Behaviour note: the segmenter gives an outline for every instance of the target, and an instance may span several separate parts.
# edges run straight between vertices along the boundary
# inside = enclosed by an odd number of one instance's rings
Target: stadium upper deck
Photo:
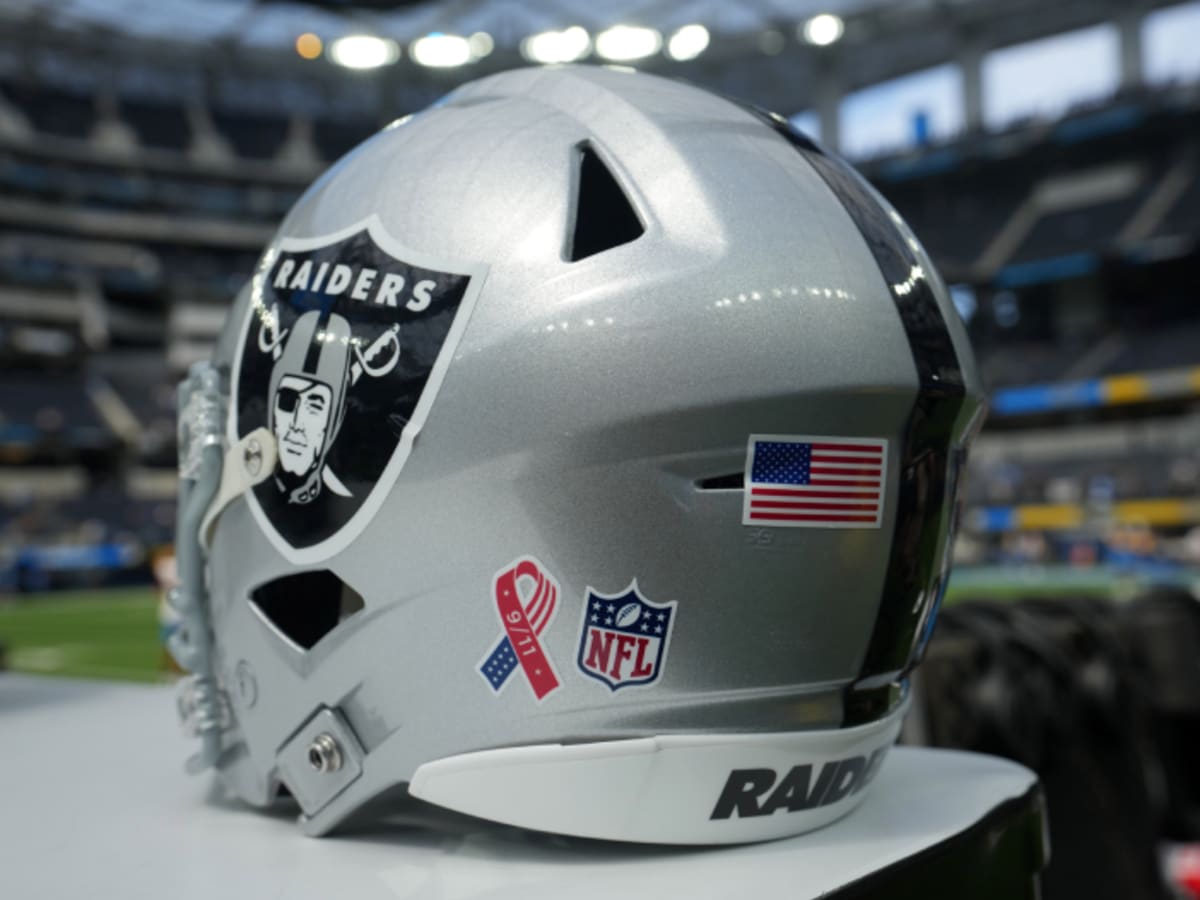
[[[79,537],[70,523],[92,521],[147,546],[169,539],[174,434],[172,385],[186,364],[208,353],[229,299],[252,270],[277,221],[318,171],[392,117],[421,106],[454,82],[450,75],[405,68],[403,82],[327,70],[317,79],[290,60],[273,82],[260,66],[237,58],[204,89],[146,91],[145,79],[102,76],[122,71],[109,54],[84,53],[62,62],[80,35],[46,34],[14,65],[10,46],[17,29],[0,36],[0,361],[8,397],[0,412],[0,540],[9,546]],[[997,389],[970,496],[980,515],[968,519],[986,532],[1047,523],[1046,506],[1137,501],[1119,512],[1172,528],[1200,519],[1195,399],[1200,393],[1200,336],[1192,307],[1200,279],[1200,92],[1194,84],[1124,83],[1061,114],[986,128],[968,112],[961,132],[917,139],[914,146],[858,162],[913,225],[954,287],[989,383]],[[787,103],[814,105],[827,127],[829,98],[812,94],[817,82],[843,91],[948,55],[935,27],[919,35],[920,10],[885,40],[921,44],[889,56],[898,71],[872,70],[862,51],[886,14],[866,6],[860,17],[850,16],[839,76],[800,84]],[[690,69],[653,61],[650,66],[771,102],[749,73],[786,63],[800,73],[813,59],[751,51],[726,34],[728,41]],[[1032,33],[1012,29],[995,4],[969,3],[992,45],[1091,22],[1115,12],[1104,5],[1063,4]],[[1026,452],[1046,430],[1061,435],[1080,426],[1115,427],[1126,438],[1099,442],[1095,452],[1076,441]],[[166,84],[201,56],[167,60],[144,40],[118,38],[142,69],[167,71]],[[1085,518],[1069,509],[1052,513],[1064,528]],[[1158,443],[1127,439],[1147,421]],[[51,466],[65,466],[73,473],[66,487]],[[1153,507],[1142,502],[1158,498],[1184,504]],[[238,78],[259,87],[237,96]],[[1122,37],[1137,25],[1118,16]],[[297,96],[297,82],[317,86]]]

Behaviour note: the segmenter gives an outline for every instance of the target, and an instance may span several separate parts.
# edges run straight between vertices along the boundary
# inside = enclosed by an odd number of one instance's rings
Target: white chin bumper
[[[679,735],[567,745],[547,744],[474,752],[441,759],[419,766],[410,784],[410,794],[430,803],[470,815],[531,829],[593,838],[668,844],[725,844],[780,838],[821,827],[845,815],[860,802],[900,729],[906,703],[881,721],[849,729],[740,735]]]

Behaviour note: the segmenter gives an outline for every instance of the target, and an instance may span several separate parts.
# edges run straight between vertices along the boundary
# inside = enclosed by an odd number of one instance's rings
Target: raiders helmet
[[[189,768],[214,768],[229,790],[257,807],[290,792],[307,833],[324,835],[370,805],[441,809],[547,832],[649,843],[735,843],[799,833],[837,819],[861,800],[901,727],[910,671],[920,658],[945,587],[958,481],[984,402],[964,330],[929,259],[899,216],[854,172],[775,116],[660,77],[595,67],[517,70],[466,84],[426,111],[395,122],[332,167],[294,206],[236,301],[211,362],[196,367],[181,386],[180,626],[171,648],[192,675],[181,685],[180,713],[202,743]]]

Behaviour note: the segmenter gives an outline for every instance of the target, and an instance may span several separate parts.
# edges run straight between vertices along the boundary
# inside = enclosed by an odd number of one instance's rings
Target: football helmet
[[[900,728],[910,671],[920,657],[945,586],[959,477],[984,399],[963,327],[927,256],[896,212],[853,171],[773,115],[661,77],[593,66],[516,70],[465,84],[429,109],[395,122],[330,168],[292,208],[233,307],[211,361],[195,368],[180,388],[179,627],[171,647],[192,676],[181,687],[181,716],[203,743],[190,768],[212,769],[249,804],[267,806],[285,788],[299,804],[304,830],[321,835],[390,797],[537,830],[599,838],[664,843],[733,843],[795,834],[838,818],[860,801]]]

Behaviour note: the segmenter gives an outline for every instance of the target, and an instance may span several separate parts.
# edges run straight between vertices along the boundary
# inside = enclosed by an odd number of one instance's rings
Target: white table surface
[[[290,817],[258,813],[224,796],[211,774],[189,778],[181,768],[195,744],[178,732],[171,688],[47,679],[0,673],[0,896],[9,900],[268,900],[272,898],[336,900],[427,900],[585,898],[814,898],[965,830],[1003,801],[1024,795],[1035,782],[1031,772],[1006,760],[949,751],[895,748],[858,810],[829,827],[789,840],[716,850],[653,848],[554,839],[502,829],[449,833],[393,826],[358,834],[314,839],[303,836]]]

